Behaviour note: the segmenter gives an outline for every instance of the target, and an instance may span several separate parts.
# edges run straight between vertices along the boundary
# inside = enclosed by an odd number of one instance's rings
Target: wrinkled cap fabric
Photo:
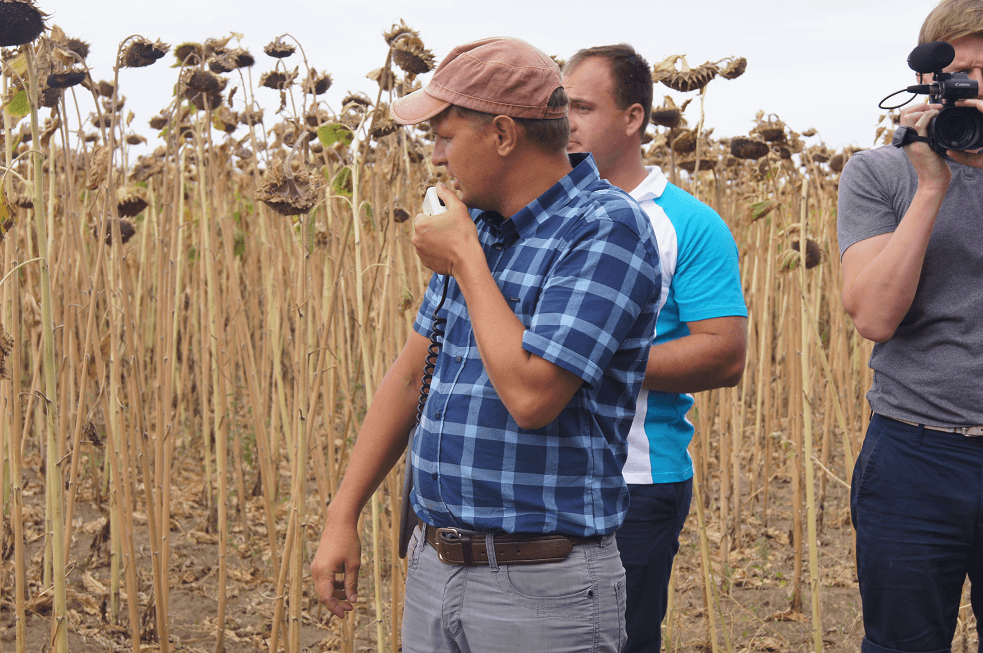
[[[429,83],[423,88],[393,102],[392,113],[397,123],[406,125],[415,124],[432,118],[452,104],[481,112],[518,118],[539,119],[555,119],[567,116],[567,107],[548,107],[548,101],[553,92],[562,85],[561,73],[556,63],[548,56],[527,42],[512,37],[493,37],[455,47],[439,65]]]

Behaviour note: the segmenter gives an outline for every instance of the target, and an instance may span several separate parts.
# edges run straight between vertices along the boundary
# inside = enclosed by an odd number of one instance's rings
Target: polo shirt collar
[[[669,181],[658,166],[646,166],[646,169],[649,173],[643,181],[634,189],[629,193],[633,199],[639,202],[658,199],[663,193]]]

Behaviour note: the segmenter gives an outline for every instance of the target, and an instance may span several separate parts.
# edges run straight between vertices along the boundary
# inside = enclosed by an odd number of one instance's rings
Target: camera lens
[[[948,107],[943,109],[933,121],[932,130],[934,135],[934,139],[942,151],[946,149],[960,151],[973,150],[983,147],[983,114],[971,107]]]

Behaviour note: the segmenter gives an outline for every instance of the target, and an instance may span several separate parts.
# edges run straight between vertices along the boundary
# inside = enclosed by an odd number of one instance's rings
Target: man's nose
[[[443,147],[439,144],[435,142],[431,157],[431,162],[434,166],[438,166],[443,165],[445,161],[445,157]]]

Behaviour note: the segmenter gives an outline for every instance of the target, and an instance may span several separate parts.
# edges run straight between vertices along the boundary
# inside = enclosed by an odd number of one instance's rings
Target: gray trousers
[[[574,546],[570,555],[562,562],[532,565],[497,565],[493,549],[488,548],[490,565],[470,567],[448,565],[439,560],[435,549],[424,541],[417,527],[409,547],[409,560],[402,628],[402,649],[404,653],[516,653],[528,651],[542,653],[617,653],[626,642],[625,619],[625,576],[614,534],[598,543]]]

